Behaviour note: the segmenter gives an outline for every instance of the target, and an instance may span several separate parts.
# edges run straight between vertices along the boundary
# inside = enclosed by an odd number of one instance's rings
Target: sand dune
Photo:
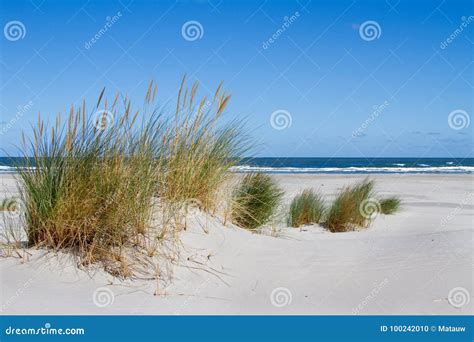
[[[31,249],[27,261],[17,258],[1,258],[0,263],[2,312],[6,314],[473,314],[473,263],[472,254],[473,246],[474,188],[472,175],[406,175],[374,175],[380,195],[399,195],[403,202],[403,210],[395,215],[377,217],[370,228],[362,231],[333,234],[318,226],[307,226],[302,229],[281,228],[279,237],[255,234],[233,227],[224,227],[219,219],[202,214],[197,215],[181,235],[181,263],[175,266],[170,284],[165,288],[152,280],[119,281],[99,269],[87,272],[78,270],[70,257]],[[301,175],[274,175],[286,192],[286,202],[302,188],[311,187],[321,190],[329,201],[340,188],[362,179],[363,175]],[[469,302],[458,308],[448,303],[448,295],[453,288],[467,289]],[[6,192],[15,192],[12,176],[1,175],[1,187]]]

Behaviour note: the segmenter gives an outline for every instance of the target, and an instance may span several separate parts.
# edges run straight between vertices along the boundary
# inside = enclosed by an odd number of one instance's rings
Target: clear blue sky
[[[249,132],[261,143],[258,156],[359,157],[473,157],[473,122],[466,127],[466,120],[473,119],[473,79],[474,16],[472,1],[1,1],[0,15],[3,34],[0,45],[1,90],[0,147],[13,154],[13,145],[20,143],[21,130],[28,131],[40,111],[44,117],[67,111],[71,104],[79,104],[84,97],[91,104],[105,85],[110,96],[118,90],[142,101],[149,79],[158,81],[158,96],[162,103],[170,103],[185,72],[190,79],[201,81],[201,94],[214,89],[223,79],[227,90],[234,94],[226,116],[248,118]],[[291,116],[291,126],[278,130],[271,125],[272,112],[284,110]],[[182,35],[183,24],[196,20],[201,25],[199,37]],[[461,123],[449,125],[449,114],[460,116]],[[99,33],[109,19],[111,25],[103,35]],[[369,20],[369,30],[365,33],[359,29]],[[373,107],[384,105],[375,116]],[[375,29],[375,37],[370,35],[370,25]],[[10,26],[19,28],[19,37]],[[18,114],[18,108],[31,104]],[[93,36],[100,35],[99,39],[91,43]]]

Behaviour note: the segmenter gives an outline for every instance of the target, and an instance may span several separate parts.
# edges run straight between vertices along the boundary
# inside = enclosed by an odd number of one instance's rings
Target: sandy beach
[[[370,176],[376,180],[378,194],[399,196],[403,202],[401,212],[391,216],[379,215],[368,229],[344,233],[331,233],[317,225],[294,228],[278,228],[278,237],[252,233],[229,225],[224,226],[221,219],[199,213],[181,234],[181,262],[175,266],[168,287],[159,287],[154,280],[119,280],[99,269],[86,272],[77,268],[71,257],[29,249],[26,258],[10,257],[0,259],[1,291],[2,310],[4,314],[205,314],[269,314],[273,315],[340,314],[382,315],[401,314],[473,314],[473,300],[459,308],[448,303],[448,295],[452,289],[463,288],[473,295],[473,237],[474,197],[473,174],[447,175],[386,174]],[[342,187],[363,179],[366,175],[346,175],[282,174],[274,176],[285,191],[285,205],[298,191],[308,187],[320,190],[329,201]],[[15,193],[15,184],[12,174],[2,174],[0,180],[3,197]]]

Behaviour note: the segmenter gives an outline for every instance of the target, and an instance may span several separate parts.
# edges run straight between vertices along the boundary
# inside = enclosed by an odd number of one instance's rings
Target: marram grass
[[[176,203],[186,203],[192,201],[205,210],[213,210],[216,205],[216,195],[220,185],[229,177],[229,171],[249,149],[249,141],[243,133],[243,127],[241,122],[235,121],[220,125],[222,115],[230,99],[230,95],[223,93],[220,85],[211,99],[203,98],[195,105],[195,96],[197,89],[196,83],[189,89],[184,89],[182,84],[178,97],[178,102],[175,115],[168,127],[164,137],[163,153],[161,154],[159,194],[165,201]]]
[[[261,173],[251,173],[245,175],[234,191],[232,198],[231,218],[234,224],[247,229],[253,230],[268,222],[276,210],[280,203],[283,196],[283,192],[273,178],[269,175]]]
[[[299,227],[303,225],[312,224],[318,224],[322,218],[324,214],[325,210],[325,205],[321,195],[317,193],[310,189],[306,189],[295,197],[292,201],[290,205],[288,217],[287,222],[289,226],[295,227]]]
[[[221,93],[220,85],[208,107],[206,98],[194,104],[198,84],[193,85],[190,91],[184,89],[184,79],[178,95],[176,110],[170,115],[151,107],[155,103],[156,85],[150,83],[145,99],[144,109],[134,110],[130,99],[117,96],[109,105],[102,90],[91,114],[87,114],[85,102],[78,108],[72,108],[65,122],[59,116],[51,127],[39,115],[37,124],[30,139],[23,138],[22,154],[30,164],[17,169],[20,180],[19,189],[23,205],[25,226],[29,245],[48,248],[73,251],[79,257],[82,264],[124,260],[121,253],[126,247],[135,246],[148,231],[152,217],[154,199],[159,197],[162,205],[175,208],[174,203],[192,199],[201,204],[204,210],[213,207],[214,194],[227,176],[227,171],[246,150],[248,145],[239,122],[221,124],[220,119],[230,97]],[[127,264],[122,269],[129,270]]]
[[[347,187],[339,192],[329,208],[325,222],[328,228],[332,232],[341,232],[353,230],[357,227],[366,227],[371,223],[371,218],[364,210],[364,204],[369,202],[374,196],[374,181],[367,179],[353,186]]]
[[[19,169],[20,181],[20,191],[25,212],[26,228],[29,244],[57,249],[70,249],[78,253],[83,263],[89,263],[111,257],[112,251],[145,230],[150,217],[151,199],[156,190],[158,165],[155,157],[159,143],[159,133],[164,128],[158,117],[152,117],[141,127],[135,127],[137,114],[132,116],[130,110],[130,101],[126,100],[125,110],[120,113],[116,108],[116,99],[109,108],[106,101],[101,107],[103,90],[96,105],[95,110],[115,118],[105,127],[98,125],[96,120],[87,117],[85,104],[76,110],[72,107],[66,122],[62,122],[59,115],[51,128],[39,116],[37,126],[33,128],[33,138],[24,144],[23,151],[25,157],[32,156],[29,167]]]
[[[390,197],[388,198],[384,198],[380,200],[380,204],[381,212],[382,213],[386,215],[390,215],[395,213],[399,211],[400,209],[401,204],[401,200],[399,198],[395,197]]]

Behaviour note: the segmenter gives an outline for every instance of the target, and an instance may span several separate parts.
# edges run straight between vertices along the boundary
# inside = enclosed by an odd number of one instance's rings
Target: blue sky
[[[1,1],[0,15],[3,32],[0,47],[1,88],[0,93],[0,148],[13,154],[23,131],[28,132],[38,113],[51,118],[85,99],[93,103],[104,85],[111,97],[118,90],[142,102],[149,80],[154,79],[158,84],[158,97],[163,105],[172,103],[183,74],[201,83],[201,95],[213,91],[221,80],[233,96],[226,116],[247,119],[249,132],[260,144],[257,156],[352,157],[473,157],[473,73],[474,11],[470,1],[229,1],[145,1],[133,0],[109,1]],[[189,21],[198,31],[197,37],[183,29]],[[99,34],[109,20],[106,33]]]

